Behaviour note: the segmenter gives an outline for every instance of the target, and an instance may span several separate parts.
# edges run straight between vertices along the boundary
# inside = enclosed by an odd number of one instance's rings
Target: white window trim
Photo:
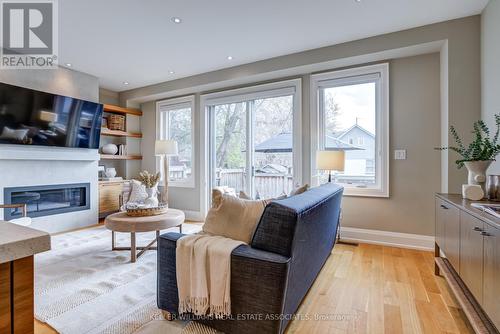
[[[181,97],[158,101],[156,104],[156,139],[162,139],[162,131],[168,138],[168,128],[163,132],[163,126],[162,117],[160,109],[166,107],[170,109],[174,109],[178,107],[185,107],[189,106],[191,109],[191,137],[192,141],[191,158],[191,176],[187,179],[183,181],[169,181],[169,187],[192,188],[195,188],[195,178],[196,162],[195,145],[196,141],[195,126],[195,98],[194,94],[189,96]],[[155,164],[157,173],[161,170],[161,166],[163,157],[157,156],[155,158],[156,164]]]
[[[376,142],[376,147],[378,151],[376,158],[376,167],[377,177],[380,181],[380,186],[377,188],[364,188],[346,187],[343,195],[350,196],[383,197],[389,197],[389,99],[389,63],[378,64],[312,75],[311,77],[310,90],[311,102],[310,104],[311,116],[311,181],[313,186],[319,185],[319,177],[316,170],[316,152],[321,145],[321,139],[323,136],[323,129],[321,119],[323,117],[319,109],[319,89],[326,86],[327,81],[335,80],[351,82],[359,76],[367,76],[371,74],[375,76],[380,76],[378,88],[380,98],[377,102],[376,111],[377,115],[376,120],[376,127],[377,131]]]
[[[293,79],[229,90],[213,93],[201,95],[200,100],[200,158],[200,173],[201,177],[200,188],[200,210],[202,215],[206,215],[208,208],[208,188],[210,183],[209,166],[209,146],[210,142],[209,137],[209,117],[208,108],[214,104],[235,102],[242,97],[248,99],[275,96],[280,93],[290,91],[289,89],[294,89],[293,113],[293,144],[295,149],[293,161],[294,175],[294,183],[298,184],[302,184],[302,114],[302,78]]]

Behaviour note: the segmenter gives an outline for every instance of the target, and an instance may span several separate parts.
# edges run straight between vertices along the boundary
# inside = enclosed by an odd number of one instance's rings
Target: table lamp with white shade
[[[317,151],[316,160],[316,168],[319,170],[324,170],[329,171],[329,177],[328,182],[331,182],[331,171],[337,172],[344,171],[345,167],[345,151]],[[348,245],[357,246],[358,243],[346,241],[342,240],[341,235],[341,231],[340,227],[341,225],[342,215],[340,215],[338,223],[337,239],[337,243],[348,244]]]
[[[345,163],[345,151],[330,151],[326,150],[324,151],[317,151],[316,160],[316,169],[321,170],[329,171],[329,175],[328,182],[331,182],[331,171],[338,172],[344,171]]]
[[[162,194],[163,201],[166,205],[168,202],[168,190],[169,168],[169,156],[173,156],[178,154],[178,146],[177,141],[173,140],[156,140],[155,145],[155,155],[163,157],[164,169],[163,181],[164,181],[163,187],[164,187]]]

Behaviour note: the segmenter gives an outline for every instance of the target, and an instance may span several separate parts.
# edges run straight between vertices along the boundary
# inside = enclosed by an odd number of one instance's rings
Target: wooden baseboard
[[[436,257],[435,260],[436,264],[439,268],[442,275],[444,276],[461,307],[464,313],[467,317],[474,331],[479,334],[498,334],[499,332],[491,322],[487,316],[459,276],[453,268],[450,262],[446,258]]]
[[[419,235],[413,234],[374,230],[348,227],[342,226],[341,229],[341,240],[362,243],[366,243],[387,246],[413,249],[429,251],[434,249],[435,238],[432,236]]]

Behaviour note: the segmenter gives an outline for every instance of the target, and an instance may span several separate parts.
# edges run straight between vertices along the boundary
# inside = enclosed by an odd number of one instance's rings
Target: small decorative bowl
[[[168,209],[168,205],[162,203],[158,205],[160,206],[155,207],[133,208],[126,208],[126,213],[128,216],[137,217],[151,216],[158,215],[166,213]]]

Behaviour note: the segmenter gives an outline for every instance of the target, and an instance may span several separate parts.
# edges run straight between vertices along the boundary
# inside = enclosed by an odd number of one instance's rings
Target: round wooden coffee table
[[[105,219],[105,224],[106,228],[112,231],[112,250],[131,250],[131,262],[135,262],[137,258],[143,254],[147,250],[158,249],[152,245],[157,242],[161,230],[179,226],[179,230],[182,234],[182,224],[186,218],[182,211],[174,209],[169,209],[166,213],[160,215],[139,217],[128,216],[125,212],[120,212],[109,215]],[[150,232],[152,231],[156,231],[156,238],[146,246],[136,246],[136,233],[145,232]],[[130,233],[131,237],[131,247],[115,247],[115,232],[119,232]],[[136,250],[140,250],[139,254]]]

